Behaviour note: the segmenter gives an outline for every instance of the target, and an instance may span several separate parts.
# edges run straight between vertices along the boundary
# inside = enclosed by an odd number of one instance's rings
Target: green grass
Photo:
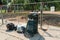
[[[0,13],[5,13],[7,11],[5,10],[0,10]]]

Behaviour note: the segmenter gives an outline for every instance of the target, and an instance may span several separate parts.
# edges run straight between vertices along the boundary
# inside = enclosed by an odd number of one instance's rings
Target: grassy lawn
[[[0,13],[5,13],[7,11],[5,10],[0,10]]]

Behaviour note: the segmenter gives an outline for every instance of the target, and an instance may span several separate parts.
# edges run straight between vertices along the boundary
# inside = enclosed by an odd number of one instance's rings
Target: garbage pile
[[[18,32],[19,33],[23,33],[25,37],[30,37],[28,38],[33,37],[37,32],[38,34],[38,29],[37,31],[38,27],[38,14],[36,13],[31,13],[33,14],[29,14],[28,17],[28,21],[26,27],[22,25],[22,26],[18,24],[18,25],[15,26],[13,23],[9,23],[6,25],[7,29],[8,30],[12,30],[13,31],[14,30]]]

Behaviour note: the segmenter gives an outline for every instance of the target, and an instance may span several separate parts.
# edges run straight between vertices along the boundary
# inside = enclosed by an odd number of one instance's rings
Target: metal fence
[[[29,13],[31,12],[31,9],[30,10],[27,10],[23,8],[26,6],[24,4],[12,4],[8,9],[7,5],[2,5],[2,6],[0,6],[0,14],[2,14],[0,15],[0,20],[1,21],[0,24],[6,24],[6,23],[13,22],[13,23],[17,23],[17,24],[24,21],[24,22],[27,22],[28,17],[27,17]],[[59,23],[60,22],[59,19],[60,19],[60,15],[59,12],[56,12],[56,10],[58,10],[58,9],[54,3],[56,3],[56,2],[38,2],[38,3],[28,3],[28,6],[29,4],[32,4],[36,6],[37,4],[39,4],[40,7],[38,10],[36,10],[35,9],[32,11],[37,12],[39,14],[39,24],[40,24],[40,27],[44,26],[45,25],[45,26],[54,25],[56,26],[56,25],[59,26],[60,24]],[[50,8],[54,6],[55,7],[54,12],[53,9]],[[58,3],[58,2],[57,2]],[[53,5],[52,4],[53,4]],[[30,6],[29,7],[30,7]],[[38,12],[37,11],[38,11]],[[24,18],[24,19],[23,19]]]

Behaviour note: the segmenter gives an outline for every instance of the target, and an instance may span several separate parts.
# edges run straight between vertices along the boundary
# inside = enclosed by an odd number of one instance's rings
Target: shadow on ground
[[[55,26],[60,26],[60,15],[52,14],[43,14],[43,25],[44,23]]]
[[[29,38],[29,40],[45,40],[45,38],[41,35],[38,33],[37,34],[32,37],[33,38]]]
[[[14,30],[6,30],[6,32],[12,32]]]
[[[51,34],[45,31],[43,32],[46,33],[49,37],[53,37]]]

